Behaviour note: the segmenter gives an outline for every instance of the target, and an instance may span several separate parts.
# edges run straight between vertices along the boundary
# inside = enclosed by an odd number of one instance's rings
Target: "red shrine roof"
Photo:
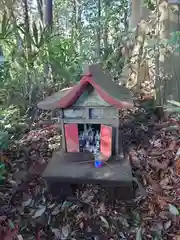
[[[47,109],[47,110],[51,109],[60,108],[67,108],[71,106],[81,95],[85,90],[88,84],[92,85],[102,99],[111,105],[119,109],[121,108],[125,109],[132,108],[133,106],[133,102],[131,92],[126,88],[120,86],[113,82],[111,76],[102,72],[101,68],[99,64],[93,64],[95,65],[90,65],[88,68],[88,72],[83,75],[85,76],[83,76],[78,84],[70,88],[64,89],[56,93],[42,101],[38,104],[38,107],[42,109]]]

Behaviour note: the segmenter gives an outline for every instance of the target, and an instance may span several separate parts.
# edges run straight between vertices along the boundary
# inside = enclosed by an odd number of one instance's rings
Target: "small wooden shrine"
[[[132,189],[132,179],[131,168],[129,162],[123,158],[122,138],[120,129],[119,112],[122,109],[127,109],[133,107],[132,97],[129,90],[114,83],[109,75],[104,73],[101,68],[100,64],[87,66],[79,83],[73,87],[61,90],[60,92],[56,93],[39,103],[38,107],[42,109],[51,110],[55,111],[55,117],[61,125],[62,137],[62,151],[56,152],[44,171],[43,176],[45,179],[53,181],[63,180],[75,183],[80,182],[110,184],[119,186],[128,184]],[[100,169],[93,165],[93,160],[99,160],[103,165]]]

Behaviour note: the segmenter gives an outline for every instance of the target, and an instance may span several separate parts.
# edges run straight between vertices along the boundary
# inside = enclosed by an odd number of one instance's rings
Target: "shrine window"
[[[85,119],[86,117],[86,109],[82,108],[74,108],[72,109],[65,109],[63,112],[64,118],[78,119],[82,119],[80,118]]]
[[[116,117],[116,109],[114,108],[90,108],[89,111],[89,118],[92,119],[115,119]]]

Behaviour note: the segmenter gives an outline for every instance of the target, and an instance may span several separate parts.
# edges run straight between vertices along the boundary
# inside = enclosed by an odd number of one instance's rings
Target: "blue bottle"
[[[103,164],[102,161],[96,160],[95,159],[94,166],[97,168],[101,168]]]
[[[94,166],[97,168],[101,168],[103,164],[103,162],[99,160],[98,159],[98,155],[96,151],[97,151],[96,149],[95,153],[95,157]]]

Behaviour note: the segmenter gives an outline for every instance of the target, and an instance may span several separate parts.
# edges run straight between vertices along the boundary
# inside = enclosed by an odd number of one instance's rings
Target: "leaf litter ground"
[[[135,109],[133,113],[125,112],[121,114],[120,118],[124,124],[123,131],[125,149],[132,166],[134,178],[140,187],[136,189],[135,198],[131,201],[127,202],[123,202],[117,199],[112,199],[107,189],[98,186],[86,185],[78,185],[76,189],[76,198],[72,199],[65,199],[63,195],[58,200],[52,198],[51,194],[48,190],[46,183],[41,179],[40,174],[43,170],[52,154],[61,145],[59,131],[52,126],[45,126],[37,124],[34,128],[19,141],[15,143],[7,153],[6,169],[8,170],[5,182],[0,187],[0,240],[38,240],[89,239],[97,239],[95,240],[108,239],[112,240],[121,239],[133,240],[150,239],[161,239],[180,240],[180,180],[179,176],[180,172],[180,163],[178,162],[180,153],[180,135],[179,122],[175,119],[170,118],[165,121],[158,121],[154,115],[150,115],[139,109]]]

